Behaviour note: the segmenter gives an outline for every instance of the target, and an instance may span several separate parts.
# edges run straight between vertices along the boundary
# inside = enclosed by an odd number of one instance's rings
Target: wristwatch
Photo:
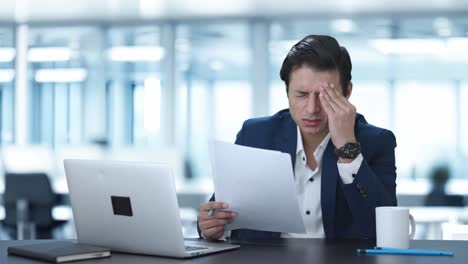
[[[339,156],[338,157],[346,159],[353,159],[357,157],[361,152],[361,147],[358,141],[357,143],[348,143],[338,149],[335,149],[335,153]]]

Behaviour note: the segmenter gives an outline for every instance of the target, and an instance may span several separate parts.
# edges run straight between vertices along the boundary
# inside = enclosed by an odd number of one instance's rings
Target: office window
[[[161,97],[164,80],[161,80],[161,61],[166,56],[166,51],[161,45],[161,35],[159,26],[144,26],[134,27],[127,26],[111,28],[108,32],[109,46],[106,50],[106,57],[109,72],[106,104],[109,104],[108,116],[109,122],[109,136],[112,146],[131,144],[137,146],[155,146],[163,143],[161,136]]]
[[[0,145],[14,142],[14,129],[13,131],[14,123],[14,92],[15,70],[15,54],[13,29],[8,27],[0,27]]]
[[[178,104],[177,117],[178,143],[185,152],[188,176],[200,176],[205,177],[211,175],[207,145],[207,139],[216,138],[230,142],[234,142],[236,134],[240,129],[244,120],[251,116],[252,112],[252,88],[250,83],[251,61],[250,52],[249,31],[246,23],[204,23],[180,24],[176,30],[176,62],[178,82],[177,95]]]
[[[363,114],[368,123],[383,128],[390,129],[390,93],[388,85],[378,82],[374,82],[372,83],[368,82],[354,81],[353,86],[353,90],[350,99],[351,104],[356,105],[357,113]]]
[[[394,131],[396,135],[398,146],[396,150],[396,155],[399,173],[400,176],[427,177],[429,171],[432,165],[440,163],[449,163],[455,158],[456,128],[455,88],[453,83],[445,82],[401,81],[396,84],[395,127]]]
[[[279,111],[283,109],[289,108],[288,101],[288,100],[285,83],[280,80],[281,81],[273,81],[271,85],[270,94],[270,109],[269,114],[274,114]]]
[[[94,61],[101,59],[96,56],[94,41],[98,35],[97,31],[90,27],[66,27],[60,28],[32,27],[29,32],[29,47],[27,57],[29,65],[29,86],[31,98],[30,117],[31,128],[30,135],[30,142],[49,145],[53,147],[65,144],[80,144],[89,140],[85,135],[86,113],[94,112],[86,116],[90,118],[101,115],[99,108],[93,109],[93,104],[85,100],[95,88],[94,76]]]
[[[247,82],[229,82],[226,81],[217,83],[214,90],[215,112],[216,113],[215,120],[215,138],[229,142],[234,142],[243,122],[249,118],[251,118],[251,98],[250,87]]]

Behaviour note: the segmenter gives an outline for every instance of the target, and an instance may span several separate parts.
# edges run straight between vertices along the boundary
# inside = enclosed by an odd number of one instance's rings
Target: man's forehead
[[[290,87],[294,90],[307,91],[319,91],[321,86],[325,83],[329,83],[328,84],[332,83],[337,87],[341,86],[340,85],[340,84],[336,78],[333,78],[329,76],[316,76],[313,78],[302,78],[301,80],[293,81],[293,79],[290,83]]]
[[[337,87],[341,87],[339,80],[340,78],[338,71],[333,69],[329,70],[320,70],[314,67],[307,65],[302,65],[291,72],[289,84],[289,89],[296,91],[307,92],[318,92],[323,83],[333,83]]]
[[[316,82],[314,83],[300,84],[290,85],[290,88],[295,91],[308,92],[316,92],[320,91],[320,87],[321,87],[323,82]]]

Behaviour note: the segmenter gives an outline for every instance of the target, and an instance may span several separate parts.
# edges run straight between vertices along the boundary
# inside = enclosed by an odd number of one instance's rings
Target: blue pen
[[[357,249],[357,253],[360,254],[387,254],[408,255],[420,255],[439,256],[454,256],[453,252],[443,251],[426,250],[414,249],[408,249],[386,248],[377,248],[377,247],[373,249]]]
[[[453,252],[449,251],[444,251],[430,250],[412,249],[401,249],[395,248],[377,247],[377,246],[373,248],[375,249],[382,250],[382,249],[387,250],[395,250],[399,251],[403,250],[410,251],[416,251],[424,253],[431,252],[437,253],[436,254],[436,255],[451,256],[455,255],[454,254]],[[438,252],[440,254],[437,254]]]

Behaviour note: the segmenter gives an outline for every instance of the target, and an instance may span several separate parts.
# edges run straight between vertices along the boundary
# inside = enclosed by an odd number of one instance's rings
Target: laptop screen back
[[[65,168],[78,241],[82,243],[108,247],[115,251],[172,256],[184,254],[185,250],[175,187],[171,169],[167,164],[130,162],[75,160],[64,160]]]

